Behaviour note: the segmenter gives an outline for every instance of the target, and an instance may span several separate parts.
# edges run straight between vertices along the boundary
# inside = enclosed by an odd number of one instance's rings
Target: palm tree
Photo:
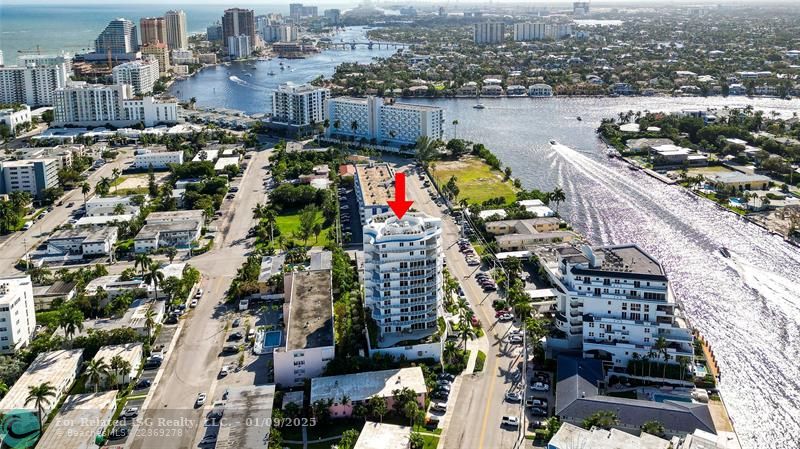
[[[664,425],[660,422],[655,420],[651,420],[644,423],[641,427],[641,431],[658,437],[663,437],[665,434],[665,430]]]
[[[349,396],[345,394],[341,396],[340,402],[343,407],[344,407],[348,405],[351,401]]]
[[[593,427],[603,428],[607,430],[619,424],[619,419],[615,412],[607,410],[601,410],[594,413],[585,419],[582,424],[584,428],[589,429]]]
[[[459,121],[458,120],[454,120],[453,119],[452,124],[454,128],[454,139],[457,139],[457,126],[459,125]]]
[[[135,256],[134,265],[134,270],[140,267],[140,272],[143,277],[145,272],[145,271],[152,263],[151,259],[147,253],[140,253]]]
[[[42,419],[43,407],[51,404],[51,398],[56,398],[56,390],[48,381],[41,384],[33,386],[29,386],[29,394],[25,401],[25,406],[32,402],[33,402],[37,410],[39,424],[39,428],[42,429],[43,425]]]
[[[114,190],[116,193],[117,189],[117,185],[116,181],[120,178],[121,172],[119,168],[114,168],[112,171],[112,177],[114,184]]]
[[[560,187],[556,187],[550,194],[550,201],[556,202],[556,214],[558,214],[559,208],[560,203],[566,200],[566,197],[564,192]]]
[[[87,198],[86,200],[87,195],[91,192],[91,188],[88,182],[83,182],[81,185],[81,192],[83,196],[84,202],[84,207],[85,209]]]
[[[164,274],[160,270],[160,266],[156,263],[151,263],[148,272],[145,273],[143,279],[146,284],[153,286],[154,294],[156,300],[158,300],[158,288],[160,284],[164,281]]]
[[[164,247],[164,252],[167,256],[169,260],[170,264],[172,264],[174,259],[177,255],[178,251],[174,246],[170,246],[165,248]]]
[[[371,396],[368,401],[367,406],[370,411],[370,414],[375,417],[378,417],[381,423],[384,415],[388,412],[388,408],[384,399],[384,398],[377,396]]]
[[[7,394],[9,390],[9,388],[7,384],[5,383],[6,382],[0,381],[0,398],[1,398]]]
[[[277,214],[275,210],[269,207],[264,214],[264,220],[266,224],[270,230],[270,245],[272,245],[274,237],[274,229],[277,223]]]
[[[353,120],[350,126],[353,133],[354,134],[356,134],[359,127],[359,125],[357,121],[355,120]]]
[[[123,365],[127,361],[119,355],[116,355],[111,358],[109,365],[109,368],[113,371],[114,381],[113,383],[116,385],[119,385],[119,375]]]
[[[152,334],[152,330],[156,325],[156,313],[151,307],[146,311],[145,316],[145,326],[148,332],[148,336]]]
[[[95,187],[96,192],[101,195],[105,195],[109,192],[111,185],[111,180],[107,177],[102,177],[98,182]]]
[[[656,350],[656,354],[662,356],[664,360],[664,365],[663,370],[662,381],[665,380],[665,376],[667,363],[671,357],[668,352],[668,344],[666,340],[662,335],[656,341],[654,346]]]
[[[636,376],[636,368],[641,360],[641,355],[640,357],[639,353],[634,352],[632,356],[632,361],[634,362],[633,367],[633,375]]]
[[[85,376],[89,383],[93,384],[95,393],[99,391],[100,382],[109,375],[109,367],[103,359],[99,360],[94,359],[86,363]]]
[[[444,358],[448,363],[452,363],[455,358],[457,357],[458,353],[458,348],[453,340],[448,340],[445,345],[443,350],[443,354]]]
[[[475,338],[477,335],[472,326],[471,321],[471,316],[467,316],[472,314],[470,309],[465,309],[470,311],[469,312],[463,311],[462,312],[460,320],[460,325],[458,331],[458,336],[462,339],[464,346],[465,351],[467,347],[467,343],[468,339]]]

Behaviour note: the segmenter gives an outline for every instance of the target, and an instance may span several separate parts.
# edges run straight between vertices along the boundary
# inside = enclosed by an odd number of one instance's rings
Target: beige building
[[[109,368],[109,375],[100,379],[100,385],[103,387],[126,385],[134,379],[142,362],[143,356],[143,343],[130,343],[128,344],[114,345],[104,346],[99,349],[93,360],[98,361],[103,361]],[[126,370],[114,370],[112,366],[112,359],[118,356],[131,366]],[[87,379],[86,386],[87,389],[94,388],[94,383]]]
[[[544,217],[521,220],[505,220],[489,222],[485,224],[487,232],[494,234],[500,250],[504,252],[511,251],[521,251],[530,249],[536,246],[561,242],[571,242],[575,236],[573,232],[559,230],[560,219],[552,217]]]
[[[166,43],[151,43],[140,46],[140,50],[143,59],[153,55],[158,62],[160,75],[164,75],[171,69],[169,49]]]

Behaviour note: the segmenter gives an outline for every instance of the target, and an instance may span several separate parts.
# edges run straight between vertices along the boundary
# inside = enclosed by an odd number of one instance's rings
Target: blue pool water
[[[705,365],[701,364],[696,364],[695,367],[695,375],[699,377],[703,377],[707,374],[707,370]]]
[[[275,347],[280,345],[281,341],[281,331],[268,331],[270,332],[265,332],[263,344],[264,347]]]
[[[655,394],[652,399],[657,402],[663,402],[666,400],[678,401],[683,402],[692,402],[691,398],[683,396],[679,396],[662,394]]]

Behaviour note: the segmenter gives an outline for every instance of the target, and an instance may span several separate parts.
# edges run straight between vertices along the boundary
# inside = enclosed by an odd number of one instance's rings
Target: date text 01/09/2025
[[[243,420],[233,420],[223,417],[218,418],[209,418],[206,424],[213,425],[236,427],[236,426],[277,428],[286,427],[312,427],[316,426],[317,422],[316,418],[281,418],[277,419],[269,418],[247,418]]]

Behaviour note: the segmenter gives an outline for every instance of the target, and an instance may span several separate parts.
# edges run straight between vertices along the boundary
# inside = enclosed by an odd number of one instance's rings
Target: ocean
[[[64,51],[75,53],[91,51],[94,45],[94,41],[110,20],[120,17],[128,19],[138,25],[140,17],[161,16],[171,7],[165,4],[58,5],[35,4],[27,5],[18,4],[12,5],[0,4],[0,45],[6,66],[16,64],[18,51],[36,51],[38,46],[42,54]],[[236,6],[232,4],[208,5],[185,5],[179,4],[172,7],[183,9],[187,16],[187,25],[189,33],[205,32],[206,27],[221,19],[224,9]],[[261,4],[254,6],[246,6],[255,10],[256,15],[274,12],[288,15],[288,2],[283,4]],[[320,15],[323,9],[340,7],[334,4],[326,5],[320,8]]]

